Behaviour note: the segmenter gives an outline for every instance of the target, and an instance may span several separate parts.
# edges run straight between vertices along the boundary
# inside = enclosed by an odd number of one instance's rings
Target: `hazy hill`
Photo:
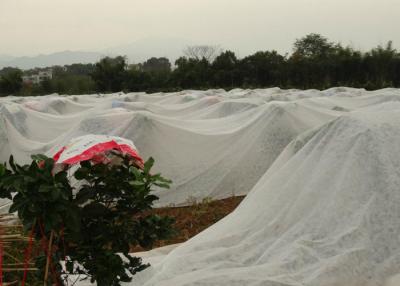
[[[5,57],[7,56],[0,57],[0,69],[7,66],[16,67],[23,69],[29,69],[37,67],[44,67],[58,65],[66,65],[76,63],[89,63],[98,61],[101,58],[102,54],[97,52],[68,51],[67,51],[63,51],[45,55],[41,55],[29,57]]]
[[[121,45],[109,48],[104,50],[104,53],[108,54],[125,55],[127,56],[130,62],[138,63],[146,60],[152,57],[166,57],[170,59],[171,63],[174,63],[175,60],[183,54],[183,49],[189,45],[193,45],[193,42],[189,40],[181,38],[148,38],[136,41],[129,44]]]
[[[176,38],[147,38],[127,44],[101,49],[97,51],[65,51],[42,55],[32,56],[14,57],[7,55],[0,55],[0,69],[7,66],[16,67],[23,69],[29,69],[37,67],[45,67],[57,65],[67,65],[75,63],[92,63],[97,62],[102,56],[111,56],[122,55],[128,57],[129,62],[134,63],[142,62],[152,57],[168,57],[172,63],[183,54],[183,49],[189,45],[193,45],[192,41],[186,39]]]

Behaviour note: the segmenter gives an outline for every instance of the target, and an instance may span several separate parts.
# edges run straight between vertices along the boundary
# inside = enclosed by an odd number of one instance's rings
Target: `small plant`
[[[69,253],[71,260],[67,264],[68,273],[72,271],[74,261],[78,261],[84,268],[77,270],[90,276],[92,281],[96,281],[99,286],[119,285],[120,281],[126,282],[131,280],[125,270],[129,271],[132,275],[146,267],[139,258],[132,257],[128,254],[131,246],[139,245],[145,248],[151,247],[155,241],[168,237],[172,234],[171,229],[172,219],[155,215],[143,215],[144,212],[150,210],[154,202],[158,197],[151,194],[153,186],[168,188],[171,182],[158,175],[151,175],[150,170],[154,162],[151,158],[144,164],[143,170],[133,167],[128,157],[121,157],[121,164],[115,165],[93,164],[88,161],[81,162],[80,166],[74,175],[77,180],[84,182],[74,200],[77,205],[81,206],[81,229],[79,233],[74,232],[68,239],[76,245]]]
[[[72,189],[69,183],[66,171],[62,171],[53,176],[52,172],[55,162],[51,159],[41,155],[32,157],[33,160],[31,164],[22,166],[15,164],[12,155],[9,161],[10,170],[3,165],[0,168],[0,197],[12,199],[12,204],[9,210],[10,213],[18,212],[18,216],[30,241],[27,247],[27,253],[33,253],[31,241],[35,240],[39,241],[40,253],[36,258],[35,264],[39,270],[37,276],[43,277],[46,281],[49,276],[51,267],[53,274],[61,272],[61,266],[58,264],[50,265],[50,261],[57,261],[61,260],[60,253],[52,247],[57,244],[62,237],[61,233],[63,228],[74,229],[79,229],[79,208],[73,201]],[[55,282],[59,283],[59,277],[53,275]]]
[[[73,175],[80,187],[75,191],[71,186],[67,170],[62,170],[54,174],[54,160],[41,155],[33,156],[33,162],[29,165],[19,166],[10,158],[10,170],[0,164],[0,196],[14,200],[9,212],[17,212],[26,231],[41,242],[43,255],[36,256],[36,267],[41,270],[38,275],[44,278],[45,284],[62,284],[62,278],[71,274],[84,274],[100,286],[113,286],[131,280],[130,276],[146,268],[148,265],[142,263],[141,259],[128,254],[131,247],[136,245],[149,249],[155,241],[170,237],[173,233],[171,226],[173,222],[172,218],[146,214],[158,197],[151,194],[154,187],[168,188],[171,182],[165,179],[159,174],[152,175],[150,171],[154,163],[152,157],[147,161],[142,170],[135,166],[130,157],[118,155],[120,159],[120,164],[95,164],[90,161],[82,161]],[[65,260],[66,267],[62,269],[60,261]]]

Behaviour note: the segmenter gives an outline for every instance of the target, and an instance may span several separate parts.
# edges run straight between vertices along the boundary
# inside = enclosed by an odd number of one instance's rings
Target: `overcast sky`
[[[400,48],[400,0],[0,0],[0,53],[18,56],[69,50],[100,51],[110,47],[122,45],[146,38],[179,38],[201,44],[217,44],[224,48],[233,50],[243,54],[258,50],[276,49],[281,52],[291,51],[292,44],[295,39],[312,32],[321,33],[333,41],[339,41],[365,50],[393,39],[395,47]]]

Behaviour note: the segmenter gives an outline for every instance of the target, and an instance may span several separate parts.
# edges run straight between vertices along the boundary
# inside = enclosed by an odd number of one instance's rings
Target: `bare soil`
[[[172,244],[180,243],[186,241],[220,220],[234,210],[244,198],[243,195],[220,200],[212,200],[206,199],[201,202],[193,202],[190,206],[176,207],[168,207],[153,209],[151,213],[163,216],[168,216],[174,218],[175,222],[173,226],[177,233],[172,239],[159,241],[154,246],[154,248],[160,247]],[[143,251],[143,249],[139,247],[135,247],[130,250],[133,252]]]

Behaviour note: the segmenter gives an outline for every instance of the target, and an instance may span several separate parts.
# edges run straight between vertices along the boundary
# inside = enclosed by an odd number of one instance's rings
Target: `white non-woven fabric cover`
[[[74,137],[90,134],[118,136],[134,141],[144,159],[151,156],[156,159],[156,170],[175,181],[171,190],[158,192],[162,204],[181,204],[191,197],[200,199],[206,197],[220,198],[236,194],[249,194],[237,210],[223,220],[177,248],[163,258],[159,255],[151,268],[135,276],[131,285],[250,285],[283,286],[382,286],[387,278],[399,272],[400,266],[399,194],[400,140],[400,89],[386,89],[369,92],[364,90],[338,87],[324,91],[310,90],[305,91],[280,89],[187,91],[167,94],[147,95],[143,93],[73,96],[66,97],[55,95],[25,98],[9,97],[0,99],[0,158],[4,163],[12,153],[19,162],[28,162],[31,154],[42,153],[52,155]]]
[[[247,194],[289,143],[300,134],[321,125],[353,110],[370,109],[382,104],[392,105],[400,101],[400,89],[386,89],[369,92],[364,90],[338,87],[324,91],[312,90],[282,90],[278,88],[249,90],[236,89],[226,92],[222,90],[194,91],[148,95],[141,93],[98,95],[66,96],[53,95],[38,97],[14,97],[0,98],[0,161],[5,162],[12,153],[19,163],[29,162],[32,154],[44,153],[52,156],[72,139],[84,135],[105,135],[122,137],[134,142],[144,161],[151,156],[155,159],[154,172],[160,172],[164,177],[172,179],[173,183],[170,190],[162,190],[155,192],[160,198],[159,205],[184,204],[195,199],[200,200],[207,197],[218,198]]]
[[[157,286],[210,285],[319,286],[383,286],[388,278],[400,272],[400,122],[400,110],[378,109],[377,110],[354,112],[344,115],[295,141],[283,153],[292,154],[283,156],[270,168],[235,211],[224,219],[175,249],[160,262],[135,276],[131,285]]]
[[[148,95],[142,93],[99,95],[67,96],[50,95],[41,97],[0,98],[0,161],[7,161],[11,153],[19,163],[28,163],[32,154],[44,153],[48,156],[52,156],[74,138],[86,135],[105,135],[122,137],[134,142],[144,160],[151,156],[156,160],[154,172],[161,172],[164,177],[172,179],[173,183],[170,190],[161,190],[156,193],[160,198],[159,205],[184,204],[195,199],[200,200],[206,197],[223,198],[234,195],[244,195],[251,189],[289,142],[299,134],[333,119],[342,113],[329,109],[309,107],[297,101],[298,97],[297,92],[274,89],[264,90],[241,90],[226,92],[221,90],[199,91],[188,91],[176,93]],[[306,98],[325,95],[316,91],[300,96]],[[278,94],[280,98],[273,98],[274,94]]]

